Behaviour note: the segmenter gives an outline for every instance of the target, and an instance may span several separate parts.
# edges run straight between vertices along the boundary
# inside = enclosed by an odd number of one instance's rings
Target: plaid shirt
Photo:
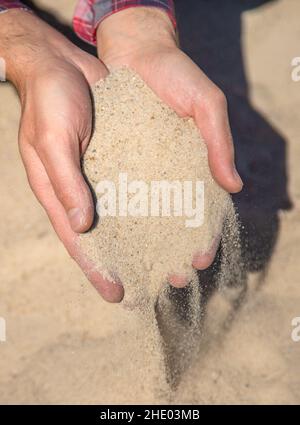
[[[132,7],[145,6],[158,7],[166,11],[169,15],[174,25],[176,25],[174,6],[173,0],[78,0],[73,20],[73,26],[76,33],[82,39],[91,44],[96,44],[96,31],[99,24],[102,20],[114,13]],[[20,1],[0,0],[0,13],[12,8],[18,8],[29,9],[23,5]]]

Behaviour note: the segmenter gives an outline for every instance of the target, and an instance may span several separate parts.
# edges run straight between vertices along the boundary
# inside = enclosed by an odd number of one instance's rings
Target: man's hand
[[[207,145],[210,169],[217,183],[227,191],[232,193],[239,192],[242,188],[242,182],[236,170],[234,162],[234,152],[227,111],[226,99],[223,93],[197,66],[194,62],[177,47],[175,32],[168,16],[165,12],[157,8],[138,7],[121,11],[106,18],[99,26],[97,32],[97,44],[99,57],[105,64],[113,69],[122,66],[128,66],[135,70],[162,100],[177,112],[182,117],[193,117]],[[196,254],[194,259],[193,266],[198,269],[205,269],[212,263],[219,243],[218,237],[209,252]],[[176,286],[183,286],[187,283],[185,277],[171,275],[170,282]]]
[[[80,158],[87,146],[91,135],[92,125],[92,108],[89,85],[106,76],[107,70],[99,60],[75,47],[60,34],[32,14],[21,10],[12,10],[0,16],[0,55],[6,60],[8,77],[15,85],[20,96],[22,112],[19,135],[20,150],[31,188],[46,211],[56,232],[70,254],[78,263],[91,281],[106,300],[113,302],[121,301],[124,289],[119,285],[104,280],[79,250],[78,233],[87,231],[93,223],[94,209],[91,193],[81,173]]]

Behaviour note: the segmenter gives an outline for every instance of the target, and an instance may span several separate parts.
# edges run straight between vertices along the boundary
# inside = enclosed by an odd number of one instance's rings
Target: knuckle
[[[51,158],[53,151],[59,149],[63,153],[68,151],[70,144],[69,138],[62,132],[59,136],[56,130],[44,128],[44,129],[37,131],[35,135],[33,143],[34,147],[41,158],[43,160],[47,159],[50,155]]]
[[[42,132],[43,133],[38,134],[37,140],[37,144],[41,145],[41,147],[45,147],[52,146],[56,143],[57,138],[53,130],[45,128]]]
[[[39,154],[45,154],[48,150],[49,147],[54,145],[55,141],[55,137],[53,133],[53,131],[50,131],[46,129],[42,130],[44,131],[37,131],[35,135],[34,141],[33,143],[36,150]]]

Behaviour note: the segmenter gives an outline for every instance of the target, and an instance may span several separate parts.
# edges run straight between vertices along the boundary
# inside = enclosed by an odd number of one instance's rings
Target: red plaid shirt
[[[75,31],[79,37],[91,44],[96,44],[96,31],[100,22],[108,16],[119,11],[132,7],[145,6],[150,7],[158,7],[166,11],[169,15],[174,25],[176,25],[174,6],[173,0],[78,0],[78,1],[73,20],[73,26]],[[4,0],[0,0],[0,13],[12,8],[18,8],[29,9],[19,1]]]

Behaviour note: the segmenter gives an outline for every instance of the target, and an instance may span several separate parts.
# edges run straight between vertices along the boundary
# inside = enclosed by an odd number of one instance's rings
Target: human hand
[[[81,252],[78,242],[78,233],[88,230],[92,224],[94,215],[94,206],[90,191],[81,173],[80,158],[88,144],[92,129],[92,106],[89,86],[107,75],[107,69],[99,60],[77,48],[60,34],[30,13],[18,10],[12,10],[0,16],[0,41],[5,34],[7,44],[1,43],[0,54],[6,60],[8,77],[16,86],[21,102],[21,118],[19,136],[19,146],[31,188],[46,211],[57,234],[70,254],[77,262],[90,280],[106,300],[113,302],[119,302],[123,296],[123,287],[103,279]]]
[[[128,66],[136,71],[160,98],[182,117],[193,117],[207,145],[209,163],[212,174],[217,183],[227,191],[232,193],[239,192],[242,188],[242,182],[236,170],[234,162],[234,151],[228,117],[226,99],[223,93],[201,70],[194,62],[177,47],[175,34],[172,23],[165,12],[157,8],[139,8],[130,8],[107,17],[99,26],[97,32],[97,44],[99,57],[105,64],[113,69],[123,66]],[[196,269],[206,269],[213,261],[219,244],[220,236],[217,236],[208,252],[195,254],[193,265]],[[185,286],[187,282],[185,276],[171,275],[168,280],[175,286]]]

